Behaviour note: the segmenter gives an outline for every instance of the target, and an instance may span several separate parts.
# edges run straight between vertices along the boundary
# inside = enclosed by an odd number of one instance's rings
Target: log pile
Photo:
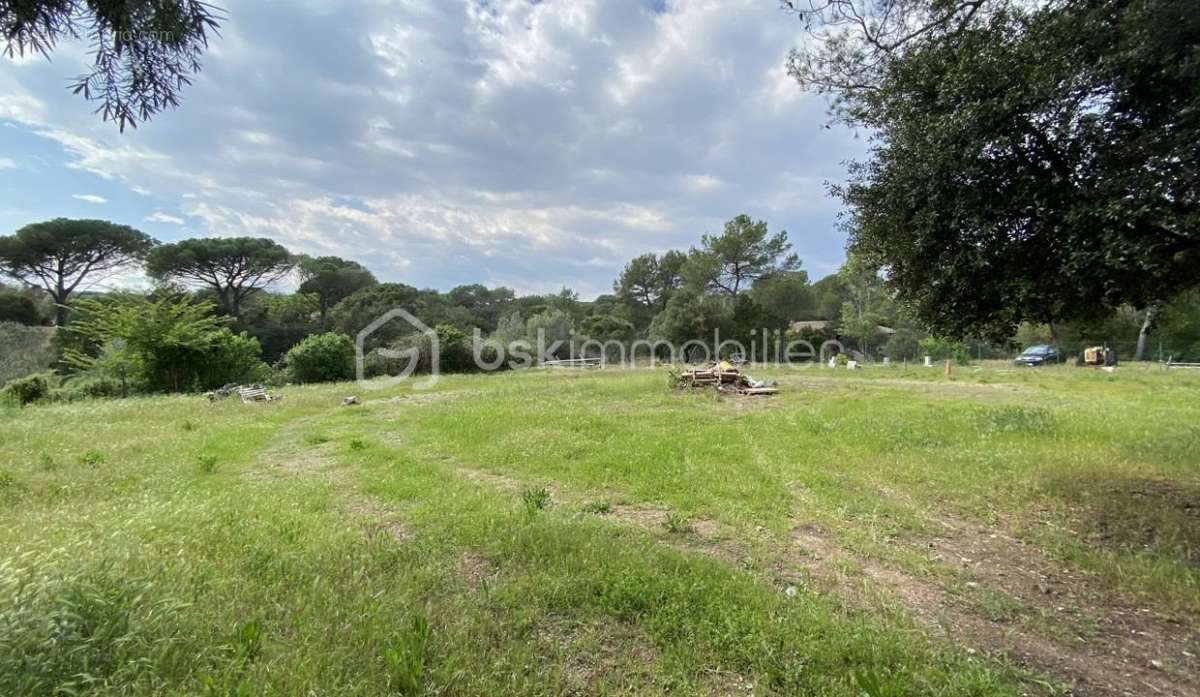
[[[742,372],[740,368],[727,361],[719,361],[702,367],[687,369],[677,373],[672,372],[672,380],[675,387],[679,389],[712,388],[723,394],[754,396],[774,395],[779,391],[774,383],[768,384],[764,381],[758,381]]]

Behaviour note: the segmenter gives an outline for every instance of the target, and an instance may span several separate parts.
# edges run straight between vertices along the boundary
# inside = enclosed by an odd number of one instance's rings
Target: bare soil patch
[[[521,481],[507,476],[469,467],[457,467],[456,471],[464,477],[474,482],[490,488],[508,492],[518,492],[524,487]]]
[[[1194,568],[1200,568],[1200,486],[1190,483],[1135,477],[1095,478],[1060,488],[1068,497],[1073,527],[1081,532],[1092,545],[1103,548],[1133,552],[1151,551],[1171,556]]]
[[[604,685],[615,693],[640,693],[653,686],[655,679],[653,667],[659,656],[658,650],[646,635],[636,627],[613,620],[598,619],[582,621],[559,617],[551,617],[534,628],[537,650],[546,658],[561,665],[564,695],[588,695],[597,693],[597,685]]]
[[[1155,615],[1147,610],[1119,603],[1093,587],[1086,574],[1056,566],[1036,550],[1007,535],[968,524],[957,524],[950,535],[928,539],[929,554],[937,561],[968,574],[972,588],[1014,599],[1022,609],[1020,616],[1010,620],[981,617],[978,607],[962,596],[949,592],[939,578],[913,575],[888,564],[851,553],[818,526],[800,524],[794,529],[794,563],[828,592],[836,594],[852,606],[868,609],[879,602],[876,592],[899,601],[919,621],[954,642],[1002,658],[1063,683],[1076,695],[1200,695],[1194,676],[1200,674],[1198,642],[1200,637],[1187,622]],[[1049,622],[1058,630],[1052,639],[1022,621]]]
[[[473,591],[478,590],[486,584],[493,582],[499,575],[499,569],[497,565],[485,556],[477,553],[468,551],[461,556],[459,563],[459,574],[466,582],[469,588]]]

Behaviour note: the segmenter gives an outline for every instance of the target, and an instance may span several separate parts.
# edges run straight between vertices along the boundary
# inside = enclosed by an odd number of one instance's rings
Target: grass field
[[[180,396],[0,410],[0,695],[496,695],[521,694],[840,695],[1199,694],[1200,644],[1200,376],[1123,367],[1113,374],[1070,368],[1021,371],[959,368],[949,380],[939,370],[777,371],[783,392],[775,398],[743,399],[671,392],[663,373],[647,370],[577,373],[545,371],[446,377],[428,393],[404,385],[368,391],[350,385],[284,388],[280,403],[251,405]],[[356,392],[364,404],[342,408],[341,397]]]

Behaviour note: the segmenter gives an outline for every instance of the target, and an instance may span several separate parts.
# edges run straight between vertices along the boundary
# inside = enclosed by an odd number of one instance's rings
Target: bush
[[[77,303],[68,331],[74,338],[64,349],[64,357],[67,363],[89,377],[115,380],[136,390],[161,391],[206,390],[237,382],[253,382],[261,380],[267,369],[260,359],[261,348],[257,340],[244,333],[235,334],[224,326],[229,320],[215,315],[211,303],[197,303],[185,296],[146,297],[123,295],[106,298],[104,302],[88,300]]]
[[[348,380],[353,379],[355,372],[354,362],[355,346],[348,336],[335,332],[309,336],[287,353],[285,359],[290,379],[298,383],[329,382]]]
[[[129,385],[111,377],[97,376],[80,376],[64,382],[62,386],[52,391],[52,400],[69,402],[83,399],[116,398],[128,396],[130,389]]]
[[[197,387],[201,390],[213,389],[231,383],[257,383],[265,381],[269,374],[269,368],[261,359],[261,349],[259,340],[245,333],[235,334],[226,328],[215,334],[197,362]]]
[[[34,300],[27,295],[18,292],[8,291],[0,291],[0,322],[10,322],[28,326],[37,326],[44,324],[41,312]]]
[[[961,342],[952,341],[933,337],[926,337],[918,342],[921,350],[925,355],[929,355],[936,361],[950,359],[961,365],[970,365],[970,352],[967,346]]]
[[[0,322],[0,385],[10,380],[45,371],[53,365],[57,356],[53,343],[56,335],[56,330],[51,327],[34,327],[8,322]]]
[[[23,406],[46,399],[49,395],[56,376],[52,373],[39,373],[8,382],[0,393],[6,399],[11,400]]]

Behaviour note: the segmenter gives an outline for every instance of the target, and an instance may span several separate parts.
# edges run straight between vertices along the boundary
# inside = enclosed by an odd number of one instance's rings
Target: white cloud
[[[842,178],[842,162],[863,148],[840,130],[823,130],[825,103],[798,90],[782,68],[788,49],[801,39],[802,26],[763,0],[673,0],[655,9],[649,0],[522,0],[288,5],[231,0],[230,18],[180,108],[122,135],[50,79],[61,64],[0,68],[0,115],[62,146],[76,169],[125,182],[131,191],[177,201],[201,235],[267,235],[301,251],[353,257],[385,279],[445,288],[463,282],[505,283],[526,290],[555,290],[565,283],[587,295],[606,291],[625,260],[642,252],[686,247],[743,211],[787,230],[810,268],[829,268],[841,261],[843,241],[822,182]],[[146,207],[146,221],[173,224],[182,217]]]
[[[107,199],[98,195],[92,194],[73,194],[72,198],[94,204],[102,204],[107,203]]]
[[[693,193],[702,193],[714,190],[719,188],[724,184],[721,180],[715,177],[707,175],[688,175],[684,177],[684,187],[689,191]]]
[[[185,219],[160,211],[156,211],[142,219],[146,222],[159,223],[178,225],[185,225]]]
[[[11,158],[0,158],[0,170],[7,169],[15,169],[17,166],[16,162]]]

